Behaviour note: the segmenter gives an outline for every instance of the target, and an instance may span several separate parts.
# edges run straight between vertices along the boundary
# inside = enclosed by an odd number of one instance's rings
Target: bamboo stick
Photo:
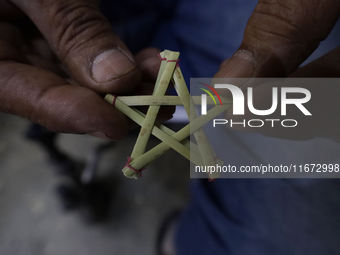
[[[163,73],[166,66],[167,62],[162,60],[161,63],[157,78],[155,84],[153,93],[154,91],[155,93],[155,91],[159,84],[161,79],[161,74]],[[168,50],[167,50],[165,50],[158,55],[162,58],[164,58],[172,52]]]
[[[160,106],[156,105],[154,106],[150,106],[147,113],[140,131],[135,145],[132,152],[131,157],[133,159],[138,157],[144,153],[146,146],[150,136],[151,130],[155,122]],[[154,96],[164,96],[167,89],[174,69],[176,64],[175,62],[167,62],[162,73],[159,74],[161,77],[155,87]],[[179,56],[179,52],[172,52],[167,56],[168,60],[177,60]]]
[[[200,155],[200,153],[197,145],[187,139],[183,139],[181,142],[183,145],[192,151],[192,153],[195,153],[196,155]],[[156,126],[161,130],[170,136],[174,135],[175,133],[174,131],[161,124],[157,122],[155,122],[155,126]],[[118,109],[123,112],[124,110],[124,114],[133,120],[135,120],[133,114],[134,116],[133,112],[127,109],[122,109],[124,108],[119,107],[119,103],[117,108],[117,106],[116,104],[117,109]],[[105,98],[106,101],[112,105],[113,104],[114,96],[110,94],[107,94]],[[132,109],[144,118],[145,118],[145,114],[136,109],[132,108]],[[117,101],[118,99],[124,103],[122,100],[119,99],[122,97],[117,97]],[[136,123],[140,125],[142,124]]]
[[[176,67],[173,77],[176,90],[181,99],[187,114],[190,121],[191,122],[198,117],[195,108],[194,103],[191,97],[184,79],[181,71],[180,67]],[[201,128],[194,132],[194,136],[198,146],[204,162],[205,166],[211,166],[217,164],[216,156],[212,148],[208,139],[205,134],[203,129]],[[219,173],[215,172],[216,173],[208,173],[210,179],[214,179],[219,177]]]
[[[178,96],[119,96],[118,98],[127,105],[130,106],[139,106],[160,105],[183,105],[181,98]],[[201,103],[201,96],[194,96],[190,97],[192,98],[194,105],[200,105]],[[222,104],[230,104],[232,103],[232,99],[224,97],[220,97],[222,102]],[[213,105],[215,104],[212,98],[208,96],[207,101],[207,105]],[[217,96],[214,96],[214,98],[217,102],[218,100]]]
[[[189,124],[184,127],[171,137],[177,140],[182,140],[189,136],[191,133],[195,132],[211,120],[228,109],[231,105],[218,105],[213,108],[207,112],[207,115],[203,115],[195,119]],[[162,142],[136,159],[132,159],[129,165],[135,169],[141,169],[151,162],[155,160],[168,150],[171,147]],[[132,170],[127,167],[124,167],[123,171],[126,176],[132,178],[137,178],[135,174],[130,174]]]
[[[198,146],[194,143],[187,139],[182,139],[184,140],[180,141],[185,147],[191,150],[191,153],[193,153],[197,155],[198,157],[202,157],[200,156],[200,152]],[[155,122],[155,126],[157,127],[164,132],[170,136],[173,136],[176,132],[157,122]],[[145,117],[145,114],[141,112],[137,109],[134,109],[134,111],[135,111],[141,115],[143,117]]]
[[[200,155],[196,153],[190,152],[189,148],[184,145],[178,141],[172,138],[167,132],[172,134],[176,132],[169,132],[169,129],[162,125],[155,125],[152,130],[152,134],[162,141],[164,142],[189,160],[192,160],[195,164],[200,165],[204,163],[200,157]],[[145,116],[145,115],[137,110],[131,108],[125,104],[118,98],[116,98],[115,103],[115,107],[119,110],[138,124],[142,126]],[[114,97],[113,95],[107,94],[105,100],[111,104],[113,103]],[[158,126],[163,126],[162,129]]]
[[[147,113],[142,126],[135,145],[132,152],[131,157],[132,160],[142,155],[145,151],[146,146],[157,116],[160,106],[150,106]],[[177,60],[179,56],[179,52],[170,52],[170,54],[165,56],[168,60],[165,65],[164,70],[160,70],[159,76],[161,77],[155,87],[153,95],[158,96],[164,96],[167,89],[175,67],[176,63],[174,62],[168,62],[170,61]],[[135,175],[138,174],[131,169],[127,168],[127,175]],[[160,55],[163,57],[164,52]]]

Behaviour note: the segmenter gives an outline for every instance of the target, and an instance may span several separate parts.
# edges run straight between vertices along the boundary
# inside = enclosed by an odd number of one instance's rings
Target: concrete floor
[[[101,223],[86,223],[78,210],[68,211],[63,210],[60,201],[56,195],[55,189],[64,179],[54,173],[47,161],[44,151],[37,145],[25,139],[23,135],[30,123],[22,118],[0,113],[0,255],[72,255],[77,254],[86,255],[139,254],[155,255],[155,244],[156,234],[164,217],[173,210],[184,206],[188,198],[188,182],[189,176],[187,160],[173,151],[169,151],[158,160],[150,165],[143,173],[143,178],[136,180],[127,179],[120,171],[126,162],[126,156],[130,155],[134,143],[136,138],[136,134],[132,134],[104,153],[98,168],[98,176],[112,183],[112,203],[108,221]],[[82,135],[71,135],[61,134],[58,140],[59,145],[70,155],[77,159],[85,161],[92,149],[104,141],[93,137]],[[156,139],[152,139],[152,144],[157,144]]]

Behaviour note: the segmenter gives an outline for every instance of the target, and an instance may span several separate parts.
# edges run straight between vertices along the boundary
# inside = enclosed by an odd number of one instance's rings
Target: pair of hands
[[[105,102],[100,95],[107,93],[146,93],[153,90],[150,86],[138,86],[143,81],[153,80],[157,74],[159,62],[156,49],[146,49],[134,57],[123,43],[112,31],[110,26],[98,9],[94,0],[0,0],[0,110],[21,116],[57,132],[78,133],[86,133],[115,140],[124,137],[131,124],[125,116]],[[336,0],[260,0],[248,22],[242,44],[236,54],[222,64],[220,70],[215,77],[272,77],[291,75],[298,67],[317,47],[320,41],[326,38],[340,14],[340,2]],[[340,49],[295,72],[295,75],[312,76],[339,76],[340,65],[339,61]],[[42,34],[33,34],[28,31],[26,22],[20,21],[26,15]],[[73,77],[80,85],[69,85],[66,77]],[[171,117],[171,110],[163,115],[164,119]]]

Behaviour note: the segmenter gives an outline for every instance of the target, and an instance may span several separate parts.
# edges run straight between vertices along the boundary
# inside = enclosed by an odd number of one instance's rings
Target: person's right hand
[[[319,1],[315,0],[260,0],[249,20],[246,27],[242,43],[234,55],[222,64],[215,78],[274,77],[340,77],[340,48],[334,50],[323,57],[304,67],[298,69],[299,65],[317,48],[320,42],[326,38],[340,15],[340,1],[334,0]],[[259,132],[267,136],[297,140],[303,140],[318,137],[326,137],[340,141],[340,120],[337,116],[340,108],[340,103],[337,98],[340,92],[340,86],[327,87],[323,88],[314,84],[309,89],[312,95],[310,106],[313,117],[299,119],[301,112],[297,109],[291,114],[300,121],[297,127],[292,129],[279,127],[273,128],[269,125],[259,128],[243,127],[239,125],[235,126],[236,130],[254,132]],[[272,101],[272,87],[262,85],[253,88],[254,105],[259,109],[269,109]],[[275,113],[271,116],[256,116],[246,110],[245,115],[232,115],[232,109],[228,109],[226,117],[237,122],[247,119],[273,118],[277,119],[281,117],[280,113]],[[248,89],[243,87],[244,93]]]
[[[220,70],[215,76],[219,78],[228,77],[287,77],[296,70],[299,66],[319,45],[328,35],[339,17],[340,13],[340,1],[336,0],[259,0],[259,1],[248,21],[245,30],[243,40],[239,48],[233,56],[222,63]]]
[[[0,0],[0,111],[18,115],[42,125],[55,132],[82,133],[87,133],[112,139],[120,139],[128,130],[128,120],[124,115],[104,101],[100,94],[111,93],[117,94],[131,92],[141,81],[141,71],[129,50],[124,44],[112,31],[110,25],[97,8],[95,1],[87,0]],[[39,38],[29,31],[21,31],[23,20],[26,14],[43,36]],[[81,85],[70,85],[65,79],[69,75]],[[52,61],[57,59],[65,67],[64,71]],[[22,24],[17,26],[18,22]]]

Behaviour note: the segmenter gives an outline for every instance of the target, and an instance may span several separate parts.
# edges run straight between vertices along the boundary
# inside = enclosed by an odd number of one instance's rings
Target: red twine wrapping
[[[168,62],[176,62],[176,66],[179,67],[178,61],[179,63],[180,59],[176,60],[168,60],[166,59],[168,58],[162,58],[160,54],[158,54],[158,57],[161,58],[159,59],[163,61],[163,60],[167,60],[167,63]]]
[[[127,157],[127,161],[128,160],[125,166],[126,167],[127,167],[135,172],[139,174],[140,177],[142,177],[142,171],[146,169],[146,167],[144,167],[139,170],[134,168],[130,165],[131,159],[131,157]]]
[[[112,104],[114,107],[115,104],[115,100],[116,102],[117,95],[115,95],[113,94],[114,99],[113,100]]]
[[[164,60],[168,60],[166,58],[162,58],[160,54],[158,54],[158,57],[161,58],[159,59],[163,61]]]
[[[167,62],[176,62],[176,67],[179,67],[179,63],[180,59],[176,59],[178,60],[167,60]]]
[[[222,161],[222,159],[216,156],[215,156],[214,160],[217,160]]]

